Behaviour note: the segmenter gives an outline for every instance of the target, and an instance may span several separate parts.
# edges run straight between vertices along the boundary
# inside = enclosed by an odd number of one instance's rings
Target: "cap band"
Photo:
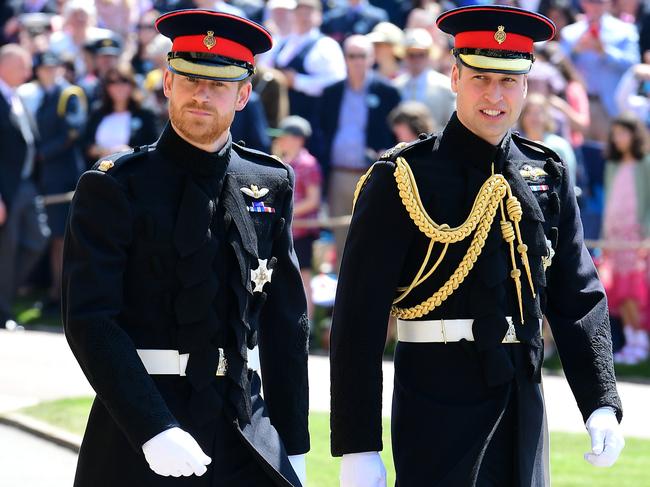
[[[255,59],[251,50],[240,44],[229,39],[213,36],[209,39],[215,43],[209,42],[205,42],[207,37],[205,33],[200,35],[181,36],[174,38],[171,51],[176,52],[180,51],[206,53],[225,56],[230,58],[247,62],[253,64]]]
[[[458,57],[462,63],[471,68],[478,70],[515,74],[525,74],[529,72],[532,66],[532,59],[522,59],[500,58],[468,54],[459,54]]]
[[[228,81],[239,81],[245,79],[252,74],[252,70],[249,70],[243,67],[232,65],[208,65],[191,62],[181,58],[171,58],[168,60],[169,70],[180,75],[192,76],[205,79]]]
[[[495,38],[495,31],[467,31],[456,34],[454,44],[455,48],[485,48],[503,50],[525,52],[533,52],[533,39],[525,36],[513,33],[505,32],[504,39],[500,44]]]

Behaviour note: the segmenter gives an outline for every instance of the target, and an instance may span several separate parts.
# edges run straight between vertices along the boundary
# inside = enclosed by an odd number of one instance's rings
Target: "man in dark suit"
[[[592,441],[584,459],[597,466],[612,466],[625,444],[619,426],[623,409],[616,389],[606,296],[584,242],[578,208],[566,165],[552,150],[510,131],[520,115],[527,90],[527,75],[533,62],[533,42],[553,38],[555,24],[541,15],[510,7],[484,5],[447,11],[438,18],[439,29],[455,36],[452,88],[457,94],[457,110],[442,132],[387,151],[360,183],[338,285],[331,340],[332,406],[332,453],[341,457],[341,487],[385,487],[386,479],[381,458],[381,365],[388,311],[398,318],[392,422],[392,436],[397,485],[441,487],[543,487],[549,485],[548,444],[541,379],[543,344],[540,330],[543,315],[549,320],[566,375]]]
[[[18,326],[12,314],[12,303],[17,288],[25,279],[45,248],[49,233],[43,208],[37,207],[34,199],[37,195],[37,190],[35,185],[37,145],[37,129],[22,101],[16,93],[15,89],[30,78],[32,62],[29,52],[14,43],[0,47],[0,144],[2,148],[2,155],[0,163],[0,270],[0,326],[15,330]]]
[[[348,74],[347,78],[325,89],[321,101],[321,124],[325,140],[325,156],[321,162],[328,184],[327,188],[330,216],[350,215],[352,208],[352,198],[358,179],[370,166],[376,158],[377,154],[395,143],[395,139],[387,120],[388,114],[400,101],[399,92],[385,80],[373,73],[371,69],[374,63],[374,49],[371,41],[366,36],[354,35],[346,40],[343,47]],[[337,261],[339,264],[348,228],[340,227],[334,230],[337,253]]]
[[[353,34],[362,35],[369,34],[378,23],[388,21],[388,16],[385,10],[372,5],[366,0],[348,0],[347,5],[336,7],[330,10],[324,15],[321,29],[324,34],[328,35],[341,43],[348,37]]]
[[[63,315],[66,337],[87,378],[97,392],[80,451],[75,486],[298,486],[305,483],[305,454],[309,450],[307,370],[308,323],[305,298],[291,236],[293,171],[274,157],[234,144],[229,131],[235,111],[242,110],[250,95],[255,55],[271,48],[271,35],[256,23],[230,15],[204,10],[167,12],[156,21],[158,32],[174,40],[163,82],[171,119],[156,144],[105,157],[81,177],[72,204],[65,242]],[[254,351],[258,343],[264,386],[263,399]]]

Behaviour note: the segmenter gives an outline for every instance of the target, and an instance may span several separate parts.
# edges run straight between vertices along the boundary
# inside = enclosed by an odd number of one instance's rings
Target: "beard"
[[[229,114],[221,114],[203,105],[192,103],[180,106],[176,105],[172,96],[169,101],[169,117],[175,129],[187,140],[203,145],[208,145],[216,141],[225,131],[229,130],[231,124],[234,118],[234,112]],[[210,113],[213,117],[197,117],[184,111],[193,109],[205,111]]]

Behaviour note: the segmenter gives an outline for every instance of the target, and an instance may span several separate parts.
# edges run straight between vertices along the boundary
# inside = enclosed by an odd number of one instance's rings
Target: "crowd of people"
[[[435,19],[442,10],[476,2],[417,0],[106,0],[14,0],[0,6],[0,137],[3,143],[0,178],[0,320],[8,328],[19,327],[11,308],[15,294],[47,249],[51,285],[44,306],[58,310],[63,239],[69,197],[80,174],[105,156],[155,142],[168,117],[162,81],[171,42],[155,30],[154,21],[161,13],[184,8],[211,9],[248,18],[264,25],[274,36],[274,48],[258,57],[252,96],[232,125],[232,137],[252,148],[277,154],[296,171],[295,220],[349,216],[357,182],[384,150],[444,127],[453,112],[456,100],[448,77],[454,61],[449,37],[436,28]],[[640,0],[505,0],[506,4],[544,13],[558,25],[557,37],[539,47],[528,81],[528,96],[518,128],[525,137],[540,141],[558,153],[566,163],[579,195],[586,237],[602,244],[594,252],[608,292],[611,315],[619,320],[626,340],[615,359],[629,365],[648,359],[650,320],[650,268],[646,242],[650,231],[650,149],[645,143],[650,119],[650,9]],[[306,285],[317,266],[314,249],[322,229],[333,234],[332,269],[337,272],[348,227],[326,223],[320,227],[295,225],[295,245]],[[16,141],[21,140],[28,150],[15,152]]]

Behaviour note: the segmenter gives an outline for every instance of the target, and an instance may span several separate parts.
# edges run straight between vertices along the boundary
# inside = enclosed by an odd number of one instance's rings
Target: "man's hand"
[[[386,471],[384,465],[378,452],[364,452],[343,455],[341,463],[340,478],[340,487],[386,487]]]
[[[591,438],[591,442],[592,450],[584,454],[585,460],[595,466],[602,467],[610,467],[616,462],[625,444],[615,413],[610,407],[602,407],[595,410],[589,417],[586,423],[587,430]]]
[[[305,454],[299,454],[297,455],[289,455],[288,458],[291,464],[301,483],[302,487],[306,487],[307,483],[306,482],[307,478],[306,471],[306,467]]]
[[[0,226],[4,225],[5,221],[6,223],[7,215],[6,207],[5,205],[1,198],[0,199]]]
[[[150,468],[159,475],[176,477],[193,475],[202,476],[207,470],[206,465],[211,464],[211,458],[206,455],[191,435],[178,427],[174,427],[158,434],[143,444],[142,449]]]

